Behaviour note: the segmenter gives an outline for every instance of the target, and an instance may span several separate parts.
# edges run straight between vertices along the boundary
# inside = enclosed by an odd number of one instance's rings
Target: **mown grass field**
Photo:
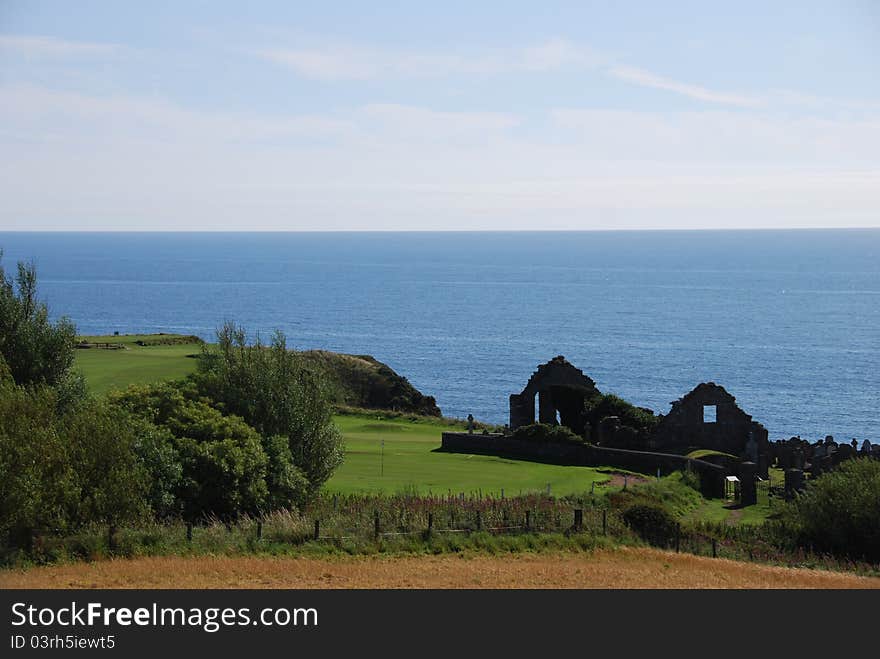
[[[102,394],[114,389],[122,389],[131,384],[142,384],[182,378],[196,370],[196,359],[191,356],[199,354],[201,347],[197,344],[138,346],[135,341],[156,338],[148,335],[126,335],[122,336],[84,336],[80,339],[90,342],[105,342],[123,344],[126,349],[114,350],[100,348],[78,349],[76,353],[75,367],[81,370],[85,377],[90,391],[96,394]]]
[[[604,483],[610,476],[592,468],[553,465],[488,456],[445,453],[438,451],[442,431],[450,427],[430,423],[383,419],[378,412],[376,417],[338,416],[334,420],[343,432],[346,446],[345,461],[326,485],[327,490],[345,493],[393,493],[410,491],[422,494],[477,493],[512,496],[524,493],[546,490],[549,483],[551,493],[559,495],[581,493],[590,489],[592,483]]]
[[[824,588],[880,588],[879,579],[819,570],[776,567],[673,553],[653,549],[628,547],[581,552],[459,556],[412,556],[320,558],[256,557],[156,557],[79,563],[0,572],[0,588],[394,588]]]

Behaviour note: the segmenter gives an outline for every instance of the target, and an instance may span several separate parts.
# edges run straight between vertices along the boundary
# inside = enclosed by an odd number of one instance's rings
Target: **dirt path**
[[[586,553],[554,553],[464,557],[454,555],[328,559],[259,557],[165,557],[107,561],[37,568],[25,571],[0,571],[0,588],[880,588],[880,580],[833,572],[780,568],[643,549],[624,548]]]
[[[601,486],[608,487],[622,488],[625,484],[628,487],[634,485],[648,482],[648,478],[640,475],[630,474],[625,474],[618,472],[608,472],[610,475],[610,479],[600,484]]]

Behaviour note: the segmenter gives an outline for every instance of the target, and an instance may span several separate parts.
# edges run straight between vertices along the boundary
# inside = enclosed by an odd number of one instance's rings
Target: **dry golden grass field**
[[[880,579],[825,571],[774,567],[639,548],[623,548],[585,553],[553,553],[463,557],[458,555],[333,558],[329,559],[254,557],[165,557],[112,560],[0,572],[0,588],[650,588],[880,588]]]

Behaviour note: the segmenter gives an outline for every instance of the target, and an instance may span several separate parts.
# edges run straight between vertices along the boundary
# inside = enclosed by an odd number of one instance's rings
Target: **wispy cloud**
[[[0,228],[64,227],[58,218],[92,228],[112,228],[124,217],[157,228],[201,227],[271,229],[370,228],[569,228],[677,226],[814,225],[875,224],[880,195],[880,118],[858,120],[800,119],[763,113],[717,110],[681,112],[558,109],[538,118],[500,112],[450,112],[412,105],[372,104],[312,115],[239,114],[194,109],[153,97],[93,96],[32,86],[9,85],[0,90]],[[542,139],[531,130],[533,120],[551,129]]]
[[[0,35],[0,51],[10,51],[30,57],[63,57],[103,55],[112,53],[119,50],[120,46],[116,44],[75,41],[65,40],[48,36]]]
[[[409,51],[399,51],[341,44],[324,44],[317,46],[288,48],[284,47],[253,49],[251,53],[265,60],[287,67],[303,77],[322,81],[365,80],[380,78],[430,78],[454,75],[490,75],[514,72],[536,72],[554,70],[570,66],[594,68],[604,61],[602,57],[591,50],[560,38],[555,38],[530,47],[518,49],[500,49],[489,52],[449,54]]]
[[[367,80],[389,78],[430,78],[458,75],[494,75],[508,73],[535,73],[568,70],[592,71],[632,84],[676,93],[702,102],[740,107],[758,107],[764,104],[763,99],[749,95],[715,90],[661,76],[646,70],[615,63],[610,56],[564,38],[556,37],[532,46],[466,54],[440,54],[411,51],[394,51],[341,44],[325,44],[299,48],[282,47],[255,49],[250,53],[267,61],[286,67],[305,78],[324,81]]]
[[[0,85],[0,120],[8,126],[16,126],[19,140],[43,140],[49,138],[72,142],[93,140],[97,137],[103,142],[148,141],[158,143],[230,143],[249,144],[290,139],[325,140],[344,136],[351,137],[354,127],[350,121],[326,115],[302,115],[272,116],[218,112],[195,111],[159,98],[130,96],[99,96],[67,91],[61,91],[33,85]]]
[[[670,91],[698,100],[713,103],[744,107],[758,107],[764,103],[761,99],[751,96],[716,91],[697,85],[686,83],[663,77],[642,69],[621,66],[617,66],[608,70],[609,74],[614,77],[627,82],[642,86]]]

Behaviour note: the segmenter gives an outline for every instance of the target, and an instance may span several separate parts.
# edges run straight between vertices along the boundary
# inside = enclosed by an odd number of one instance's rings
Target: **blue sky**
[[[880,3],[869,1],[807,2],[450,2],[438,3],[150,2],[152,3],[0,1],[0,230],[355,230],[720,228],[880,226]]]

